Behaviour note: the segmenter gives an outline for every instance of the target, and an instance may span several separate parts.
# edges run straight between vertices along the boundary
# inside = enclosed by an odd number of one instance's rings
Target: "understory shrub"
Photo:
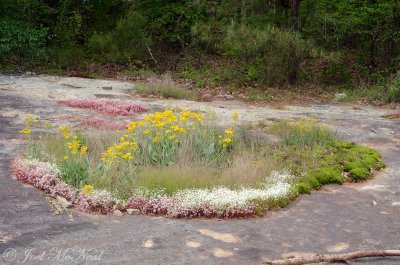
[[[395,76],[391,82],[389,83],[388,88],[387,102],[400,102],[400,70]]]
[[[36,28],[28,24],[25,24],[21,22],[9,20],[0,20],[0,63],[6,59],[19,61],[20,62],[27,60],[44,56],[44,51],[46,40],[46,35],[47,31],[43,28]]]
[[[122,19],[118,22],[116,27],[113,31],[94,34],[90,39],[88,43],[88,47],[95,59],[99,61],[107,61],[123,63],[130,62],[137,60],[142,60],[147,57],[148,52],[146,48],[150,44],[149,39],[146,38],[144,30],[145,26],[145,21],[141,14],[134,11],[129,11],[129,13]]]
[[[205,34],[210,29],[205,26],[199,26],[195,28],[199,38],[204,42],[209,43],[215,43],[217,49],[226,56],[237,59],[242,62],[247,78],[251,81],[256,81],[264,83],[268,85],[278,85],[287,84],[290,77],[298,71],[299,64],[301,60],[310,56],[315,53],[312,44],[302,39],[299,34],[272,26],[268,26],[263,29],[259,29],[243,26],[231,25],[224,28],[221,35],[219,41],[209,39],[212,34]]]

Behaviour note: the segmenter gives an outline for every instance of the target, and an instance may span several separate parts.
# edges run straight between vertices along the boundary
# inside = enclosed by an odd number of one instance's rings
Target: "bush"
[[[0,21],[0,61],[5,59],[22,61],[28,59],[36,58],[40,57],[44,55],[45,40],[46,34],[46,29],[43,28],[39,29],[34,28],[29,25],[18,22],[4,20],[6,21]]]
[[[350,81],[351,77],[349,71],[346,66],[345,66],[341,64],[337,64],[328,66],[325,68],[321,74],[321,82],[327,85],[335,85],[348,84]]]
[[[60,48],[56,46],[48,47],[47,54],[50,60],[54,65],[57,69],[78,69],[82,68],[86,65],[87,59],[85,52],[82,47],[77,45],[72,45],[74,46],[64,47]]]

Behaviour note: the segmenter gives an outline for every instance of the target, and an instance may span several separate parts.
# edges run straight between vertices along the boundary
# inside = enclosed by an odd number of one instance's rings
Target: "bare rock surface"
[[[74,217],[71,221],[67,215],[53,215],[43,194],[38,190],[18,183],[9,172],[8,163],[17,152],[22,142],[17,132],[23,127],[20,117],[30,112],[40,118],[56,122],[58,115],[94,115],[91,111],[74,109],[56,104],[57,99],[94,97],[99,94],[125,99],[132,98],[127,91],[134,85],[126,82],[35,75],[13,76],[0,76],[0,264],[18,264],[25,259],[27,250],[32,249],[31,254],[37,256],[45,252],[42,260],[32,258],[25,264],[261,264],[263,260],[270,260],[294,253],[336,253],[375,248],[400,249],[400,120],[382,118],[391,110],[361,106],[356,107],[338,104],[331,105],[287,106],[283,109],[252,106],[236,101],[225,101],[197,102],[181,100],[145,100],[145,104],[154,109],[179,106],[216,115],[221,123],[229,123],[233,112],[239,112],[239,123],[265,121],[278,118],[298,119],[304,117],[313,118],[334,127],[340,136],[348,140],[374,147],[380,151],[388,167],[378,173],[374,179],[361,184],[331,185],[309,195],[303,196],[286,208],[268,214],[265,218],[225,220],[181,220],[139,215],[116,218],[112,216],[96,216],[73,212]],[[400,258],[369,258],[357,260],[353,264],[400,264]],[[72,255],[72,260],[60,262],[54,254],[63,251]],[[99,259],[89,261],[76,253],[88,252]],[[104,91],[103,87],[113,87]]]

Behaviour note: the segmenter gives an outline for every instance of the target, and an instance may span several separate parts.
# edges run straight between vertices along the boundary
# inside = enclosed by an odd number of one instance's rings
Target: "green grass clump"
[[[286,145],[292,145],[304,147],[304,146],[308,146],[308,147],[317,145],[324,146],[329,145],[335,142],[335,134],[327,127],[323,125],[317,123],[313,120],[309,119],[303,119],[296,122],[285,121],[281,121],[274,123],[271,127],[269,131],[277,134],[281,136],[283,141]]]
[[[137,84],[134,89],[137,93],[144,95],[157,95],[165,98],[186,99],[194,99],[195,97],[195,93],[187,89],[177,85],[171,82],[167,82],[162,81],[158,82],[145,84]]]

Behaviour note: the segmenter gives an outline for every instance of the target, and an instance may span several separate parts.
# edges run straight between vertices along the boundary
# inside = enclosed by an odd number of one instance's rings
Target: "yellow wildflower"
[[[25,128],[25,129],[19,131],[21,134],[30,135],[31,131],[29,128]]]
[[[223,144],[224,143],[228,144],[232,142],[232,139],[230,138],[224,138],[223,140]]]
[[[82,146],[80,150],[80,155],[82,155],[82,156],[87,154],[88,148],[87,146]]]
[[[27,125],[31,125],[34,121],[35,123],[36,118],[31,114],[27,115],[24,119],[24,121]]]
[[[66,160],[70,157],[68,156],[64,156],[63,159]]]
[[[87,195],[91,195],[93,192],[93,186],[88,184],[89,185],[85,185],[82,189],[84,194]]]
[[[75,140],[71,142],[69,142],[67,144],[68,149],[70,149],[70,150],[73,155],[78,153],[80,149],[80,145],[79,141]]]
[[[70,128],[66,126],[59,126],[58,130],[62,133],[63,133],[65,139],[67,139],[71,136],[69,134],[70,132]]]
[[[123,154],[122,157],[124,159],[133,159],[133,158],[132,154],[128,152],[128,153]]]
[[[227,129],[226,131],[225,129],[225,133],[228,135],[232,136],[234,133],[235,132],[231,129]]]

